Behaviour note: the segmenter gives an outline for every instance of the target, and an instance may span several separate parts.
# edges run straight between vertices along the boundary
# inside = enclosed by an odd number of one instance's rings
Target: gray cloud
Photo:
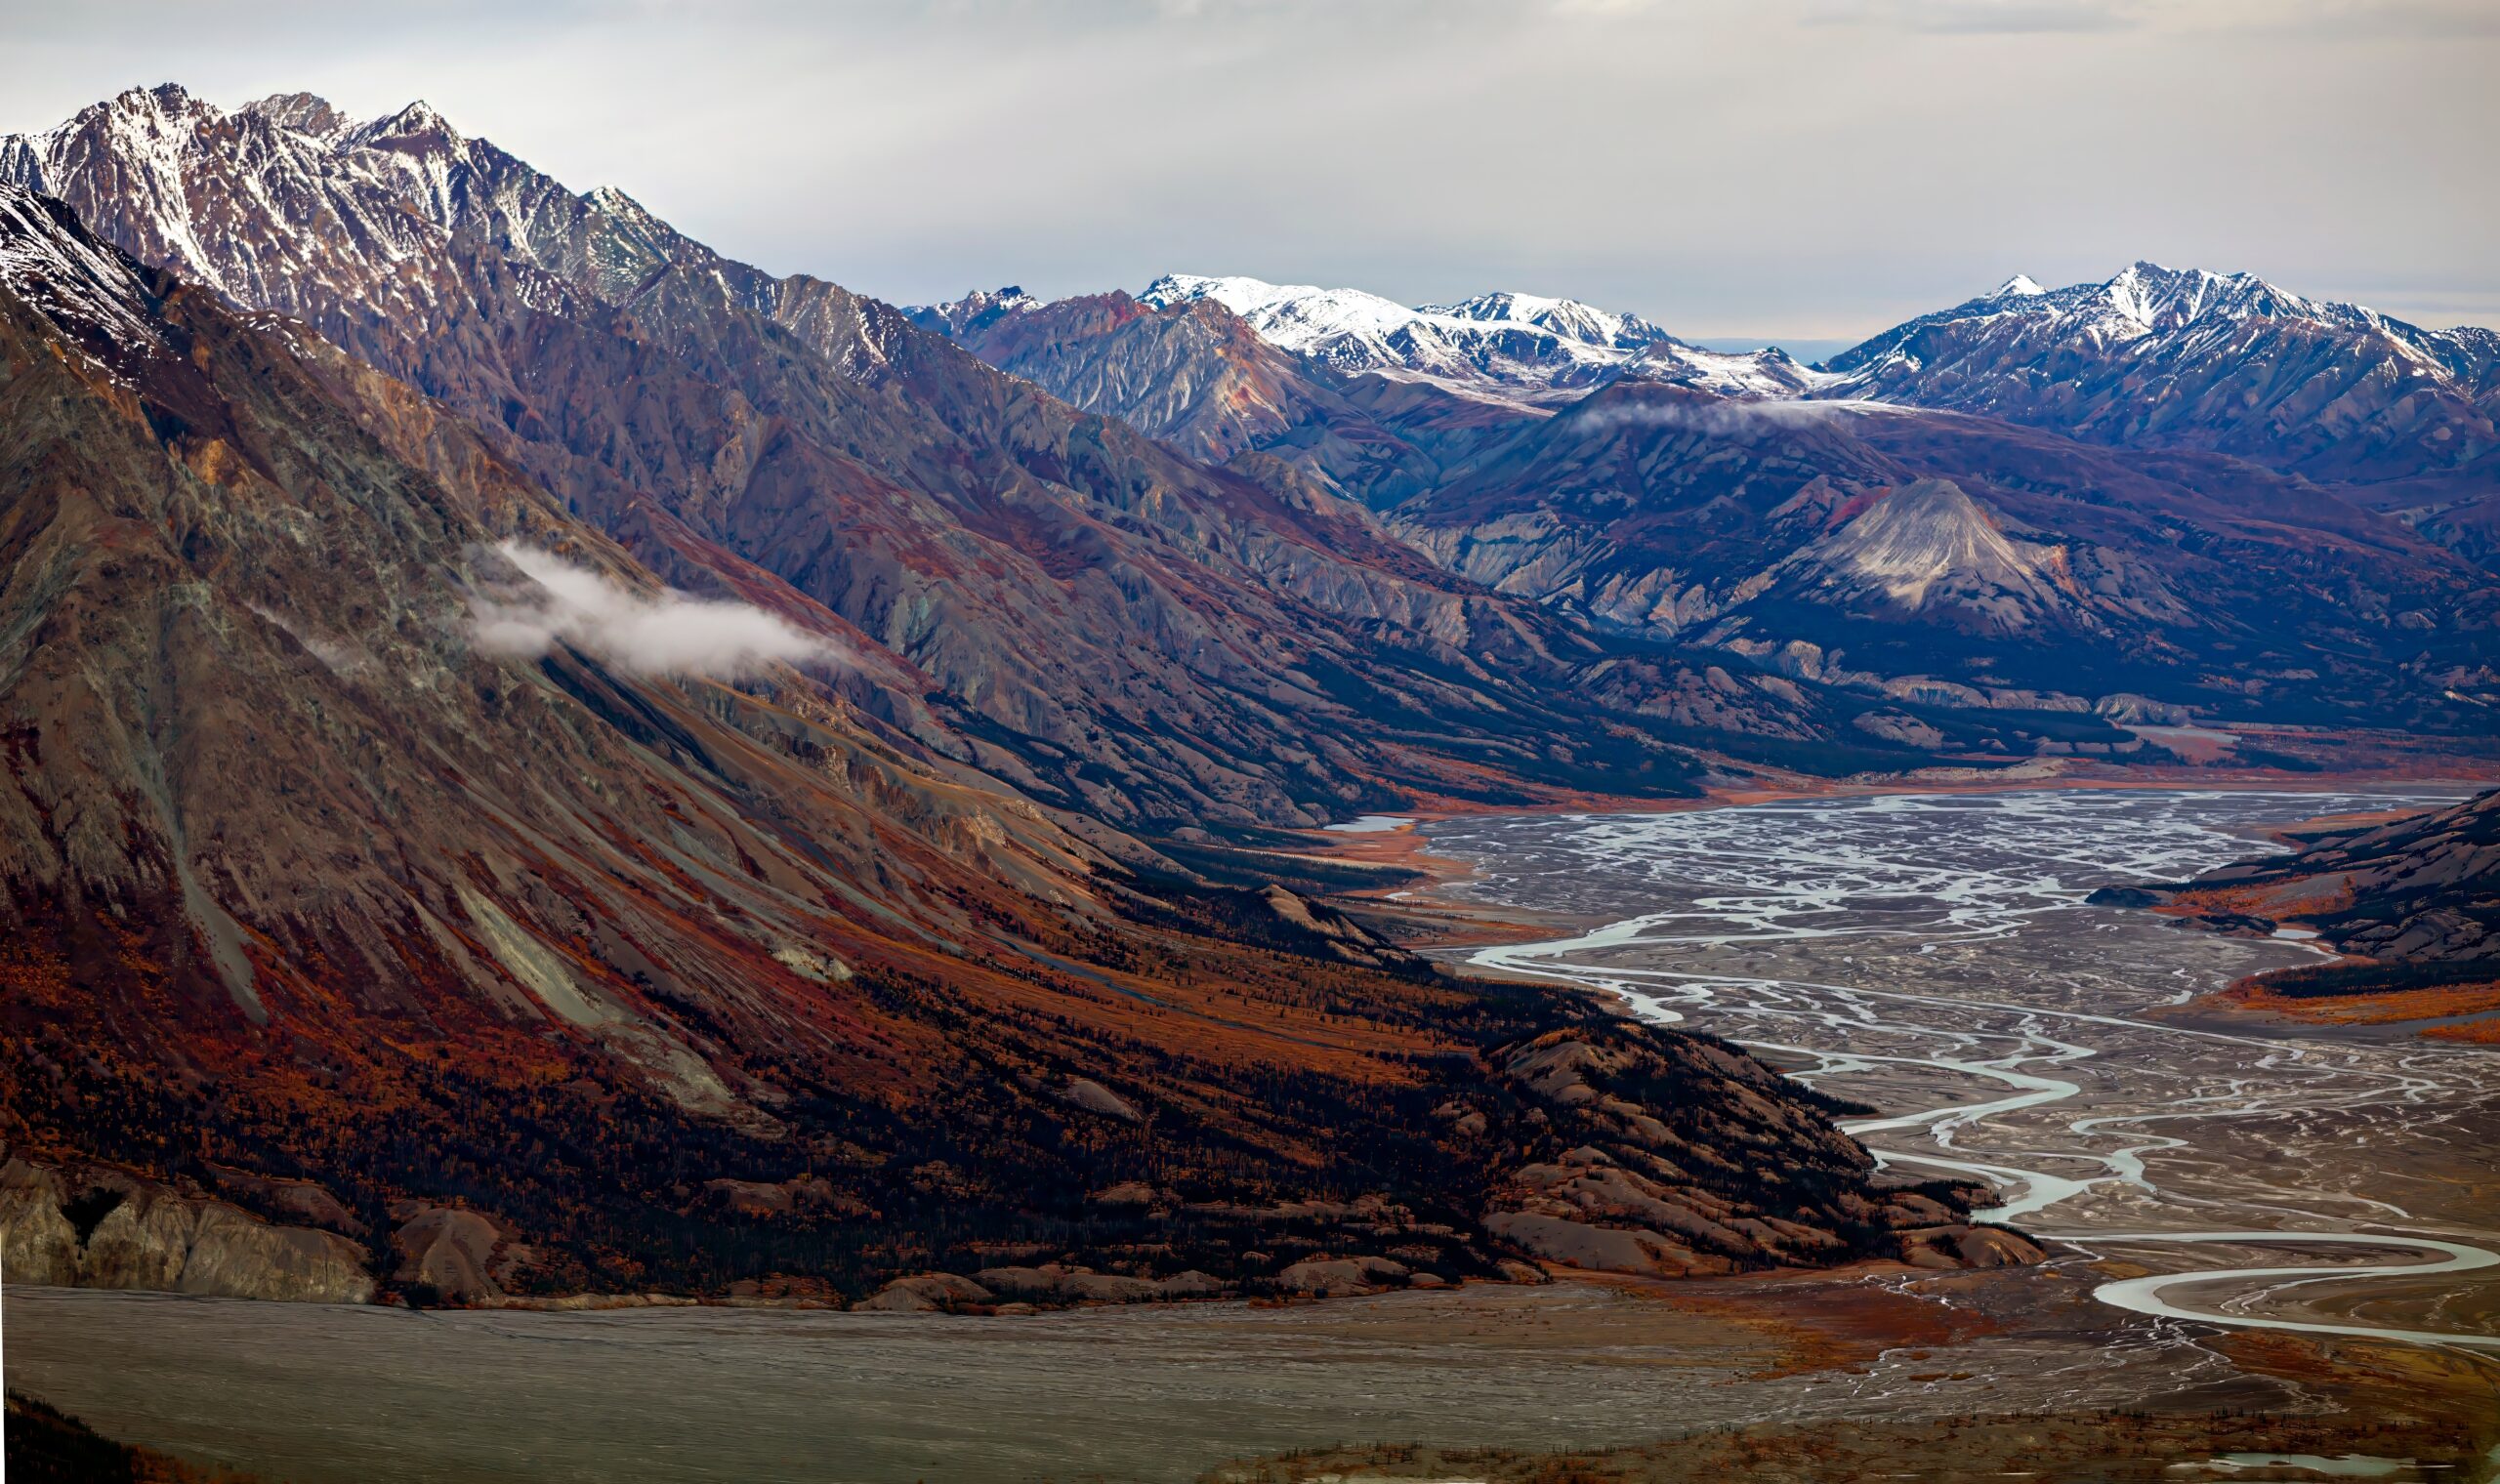
[[[1174,269],[1360,286],[1413,304],[1501,287],[1567,294],[1645,314],[1687,336],[1849,337],[1967,296],[2020,269],[2051,283],[2101,278],[2137,258],[2261,273],[2308,294],[2402,293],[2417,319],[2485,319],[2500,283],[2500,193],[2477,188],[2500,115],[2500,6],[2480,0],[1009,0],[480,5],[377,7],[128,1],[108,8],[0,0],[0,128],[39,127],[120,86],[175,79],[223,102],[305,87],[370,113],[421,97],[580,188],[611,183],[729,254],[910,303],[1017,280],[1046,295],[1129,286]]]
[[[473,636],[479,648],[507,656],[536,658],[562,641],[629,673],[736,679],[775,664],[801,665],[839,662],[844,654],[830,642],[756,606],[740,602],[697,598],[673,591],[649,598],[554,554],[513,541],[495,549],[526,581],[497,585],[471,597]]]

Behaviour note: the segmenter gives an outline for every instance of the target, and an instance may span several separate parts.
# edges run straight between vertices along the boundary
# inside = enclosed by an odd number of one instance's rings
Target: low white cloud
[[[1731,397],[1705,401],[1695,398],[1661,401],[1607,402],[1563,414],[1580,426],[1609,431],[1620,428],[1656,428],[1694,433],[1717,437],[1746,437],[1776,429],[1802,426],[1890,410],[1886,404],[1853,400],[1816,401]]]
[[[618,669],[639,674],[738,679],[773,664],[833,663],[846,657],[840,647],[750,603],[696,598],[671,590],[654,597],[637,592],[557,555],[517,542],[505,542],[496,549],[526,580],[496,585],[472,596],[473,636],[479,647],[498,654],[536,659],[561,640]]]

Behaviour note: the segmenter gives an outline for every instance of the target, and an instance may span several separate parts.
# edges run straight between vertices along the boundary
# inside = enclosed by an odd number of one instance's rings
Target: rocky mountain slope
[[[860,1296],[916,1269],[1053,1268],[1070,1297],[1152,1297],[1329,1288],[1479,1275],[1542,1250],[1495,1220],[1559,1146],[1517,1048],[1581,1044],[1647,1070],[1608,1088],[1620,1139],[1677,1149],[1680,1177],[1652,1165],[1636,1201],[1576,1207],[1592,1231],[1640,1230],[1710,1263],[1997,1250],[1959,1224],[1968,1192],[1876,1190],[1864,1153],[1813,1116],[1813,1098],[1747,1059],[1541,994],[1445,979],[1321,906],[1195,885],[1098,825],[1089,840],[992,777],[913,754],[840,693],[856,630],[766,575],[707,557],[768,603],[674,594],[477,433],[304,331],[118,255],[56,201],[0,186],[0,1225],[12,1273],[228,1295],[483,1300],[582,1290]]]
[[[1159,308],[1118,293],[1043,303],[1010,288],[910,312],[989,363],[1085,411],[1117,419],[1202,462],[1259,470],[1254,453],[1283,461],[1341,494],[1375,506],[1431,488],[1456,441],[1425,427],[1410,436],[1358,403],[1341,383],[1261,335],[1216,299],[1188,300]],[[1510,418],[1487,406],[1483,423],[1506,424]]]
[[[2297,923],[2347,954],[2374,962],[2303,970],[2268,978],[2268,986],[2314,996],[2500,982],[2500,790],[2456,804],[2378,826],[2341,829],[2309,838],[2297,853],[2227,866],[2184,886],[2170,899],[2186,910]]]
[[[1005,775],[1044,802],[1154,830],[1227,821],[1312,822],[1413,790],[1461,797],[1516,797],[1519,787],[1680,790],[1694,769],[1650,719],[1706,718],[1735,733],[1811,733],[1812,702],[1715,689],[1697,665],[1654,663],[1632,704],[1599,711],[1570,680],[1604,652],[1534,606],[1490,595],[1421,560],[1362,511],[1274,464],[1250,473],[1196,465],[1115,420],[1080,413],[877,303],[805,275],[780,279],[709,252],[609,189],[579,195],[421,106],[358,124],[301,95],[224,111],[170,87],[122,95],[48,133],[0,143],[0,173],[61,195],[117,244],[248,305],[300,318],[354,356],[412,385],[477,428],[491,448],[682,585],[718,591],[768,572],[891,656],[844,680],[851,699],[935,752]]]
[[[2174,269],[2138,262],[2108,280],[2051,290],[2019,276],[1991,293],[1896,326],[1829,361],[1839,380],[1816,389],[1816,395],[1864,397],[1983,414],[2111,445],[2223,452],[2328,484],[2354,486],[2378,508],[2401,512],[2427,534],[2479,559],[2488,557],[2500,512],[2500,333],[2477,328],[2430,331],[2354,305],[2305,298],[2251,275]]]
[[[2500,680],[2489,652],[2500,594],[2486,574],[2401,525],[2294,479],[2220,457],[2110,451],[1990,419],[1861,403],[1726,399],[1684,387],[1626,378],[1514,434],[1435,490],[1388,513],[1392,528],[1455,572],[1610,626],[1735,651],[1798,678],[1875,691],[1904,704],[1861,724],[1924,736],[1920,706],[1940,703],[2156,718],[2163,710],[2479,732]],[[2097,745],[2127,745],[2104,729]]]

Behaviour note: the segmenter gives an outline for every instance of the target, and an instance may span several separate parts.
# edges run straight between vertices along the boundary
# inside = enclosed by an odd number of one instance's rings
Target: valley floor
[[[1850,1126],[1906,1177],[1976,1173],[2004,1192],[1999,1218],[2061,1239],[2038,1267],[1938,1272],[1890,1265],[1678,1283],[1580,1279],[1275,1306],[1158,1305],[989,1318],[693,1308],[584,1314],[384,1310],[18,1288],[6,1296],[8,1381],[118,1437],[280,1479],[1026,1480],[2133,1478],[2485,1478],[2500,1439],[2500,1283],[2463,1258],[2497,1248],[2500,1054],[2484,1048],[2166,1020],[2229,982],[2307,950],[2189,931],[2152,914],[2081,904],[2092,885],[2177,876],[2241,852],[2271,824],[2395,801],[2411,786],[2345,795],[2151,790],[1805,800],[1673,814],[1524,816],[1441,820],[1403,849],[1475,866],[1434,891],[1454,910],[1503,906],[1512,928],[1468,953],[1489,969],[1627,993],[1637,1012],[1744,1042],[1827,1090],[1882,1110]],[[2417,1244],[2434,1240],[2460,1256],[2438,1271]]]

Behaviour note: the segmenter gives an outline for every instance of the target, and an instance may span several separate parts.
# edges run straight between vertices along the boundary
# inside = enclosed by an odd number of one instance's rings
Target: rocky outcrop
[[[229,1203],[184,1193],[108,1169],[55,1170],[13,1158],[0,1168],[0,1256],[11,1283],[173,1292],[196,1296],[357,1303],[371,1300],[376,1288],[364,1247],[332,1231],[270,1223]]]
[[[1302,1297],[1326,1298],[1380,1291],[1387,1288],[1410,1285],[1418,1274],[1405,1263],[1390,1257],[1374,1256],[1344,1257],[1317,1256],[1292,1263],[1276,1274],[1276,1285],[1288,1294]]]
[[[1429,961],[1392,943],[1340,911],[1303,897],[1281,886],[1271,885],[1262,889],[1261,897],[1277,920],[1306,935],[1327,955],[1351,963],[1375,968],[1392,968],[1408,972],[1430,972]]]
[[[927,1273],[893,1280],[872,1295],[852,1305],[854,1310],[872,1312],[926,1313],[990,1303],[995,1296],[980,1284],[958,1275],[946,1273]]]
[[[1968,1225],[1970,1187],[1878,1188],[1871,1156],[1805,1099],[1800,1089],[1738,1051],[1694,1038],[1666,1037],[1631,1021],[1618,1021],[1553,1033],[1495,1054],[1499,1075],[1523,1095],[1524,1106],[1473,1135],[1512,1143],[1529,1157],[1502,1171],[1483,1220],[1487,1232],[1538,1260],[1567,1267],[1666,1277],[1705,1276],[1777,1265],[1824,1265],[1856,1257],[1890,1257],[1924,1265],[1985,1265],[2037,1259],[2039,1250],[2014,1232]]]
[[[1191,1269],[1157,1278],[1098,1272],[1089,1268],[1053,1263],[1039,1266],[1005,1266],[980,1269],[975,1276],[979,1284],[1005,1297],[1063,1302],[1133,1302],[1213,1298],[1232,1290],[1230,1286],[1207,1273]]]
[[[401,1222],[393,1233],[391,1247],[398,1261],[392,1275],[395,1285],[438,1302],[470,1303],[505,1298],[508,1286],[534,1256],[526,1246],[516,1243],[489,1218],[474,1211],[406,1203],[393,1214]]]
[[[2454,805],[2388,823],[2312,837],[2297,853],[2227,865],[2167,892],[2172,909],[2229,928],[2272,930],[2277,922],[2295,922],[2346,953],[2396,966],[2415,966],[2410,971],[2319,978],[2321,986],[2427,987],[2438,983],[2500,978],[2500,789]],[[2301,976],[2332,974],[2331,970],[2301,970]]]

